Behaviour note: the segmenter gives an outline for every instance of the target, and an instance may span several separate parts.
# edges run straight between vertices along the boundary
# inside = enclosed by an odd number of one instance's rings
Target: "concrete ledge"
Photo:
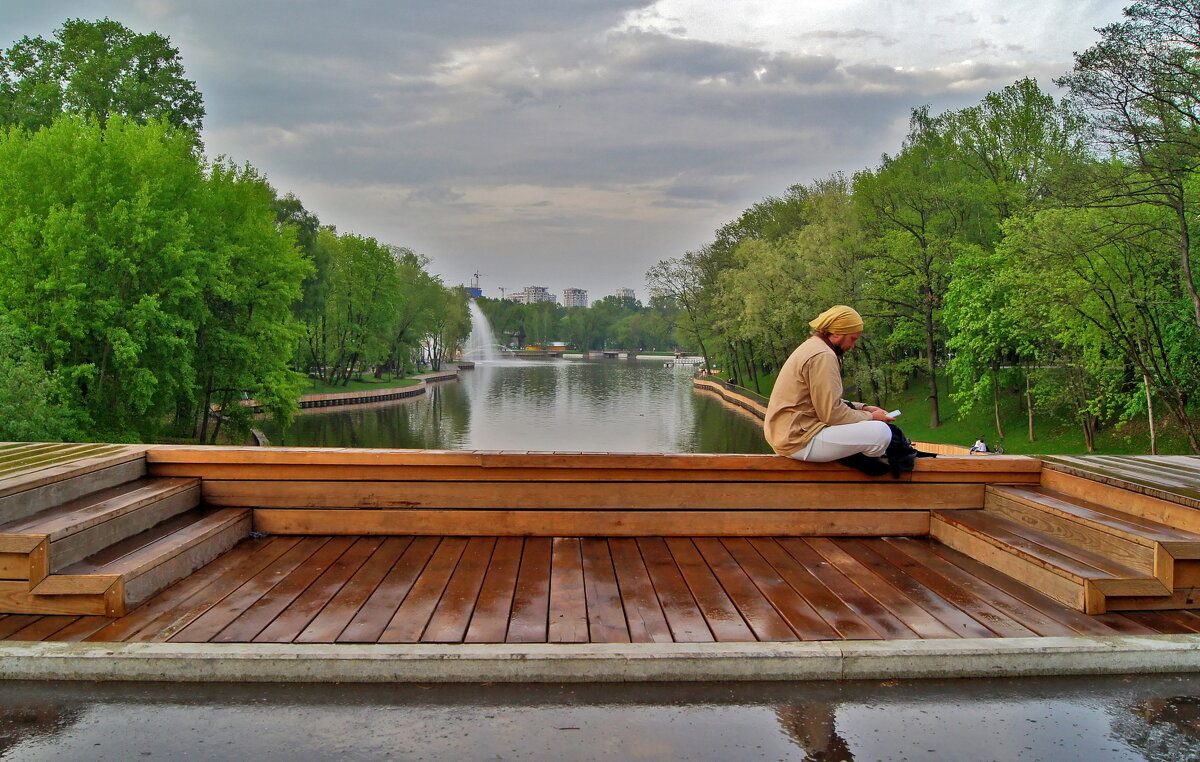
[[[513,682],[750,681],[994,677],[1125,674],[1200,671],[1200,634],[1077,638],[1040,638],[732,644],[352,645],[0,642],[0,679],[45,680],[247,682]]]

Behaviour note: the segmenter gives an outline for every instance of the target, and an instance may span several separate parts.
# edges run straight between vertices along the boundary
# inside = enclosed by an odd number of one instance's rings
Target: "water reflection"
[[[1197,759],[1197,676],[1144,676],[1125,678],[1064,678],[834,683],[615,684],[567,685],[260,685],[7,683],[0,711],[0,736],[5,760],[127,759],[181,754],[192,759],[252,758],[258,760],[336,759],[773,760],[1026,760],[1075,759],[1092,761]]]
[[[276,445],[451,449],[624,452],[769,452],[757,421],[731,409],[714,396],[694,392],[690,367],[664,368],[660,360],[556,360],[483,363],[461,373],[459,381],[434,386],[421,397],[353,409],[325,408],[300,416],[287,432],[265,426],[270,441]]]

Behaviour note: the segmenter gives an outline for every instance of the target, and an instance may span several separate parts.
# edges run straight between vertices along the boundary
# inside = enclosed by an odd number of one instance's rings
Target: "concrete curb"
[[[1200,671],[1200,634],[1074,638],[1039,638],[731,644],[345,645],[305,644],[36,643],[0,642],[0,679],[43,680],[248,682],[571,682],[815,680],[1093,675]]]

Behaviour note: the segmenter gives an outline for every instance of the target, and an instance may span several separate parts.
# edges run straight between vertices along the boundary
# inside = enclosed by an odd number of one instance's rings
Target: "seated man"
[[[861,336],[864,325],[861,316],[852,308],[840,305],[830,308],[808,324],[813,328],[812,336],[796,349],[782,367],[771,395],[764,421],[764,435],[777,454],[802,461],[827,462],[862,454],[871,457],[883,457],[892,441],[892,432],[887,423],[892,420],[882,408],[858,403],[849,403],[842,399],[841,357],[855,346]]]
[[[982,438],[979,438],[971,448],[969,452],[973,454],[976,453],[987,453],[988,451],[986,444]]]

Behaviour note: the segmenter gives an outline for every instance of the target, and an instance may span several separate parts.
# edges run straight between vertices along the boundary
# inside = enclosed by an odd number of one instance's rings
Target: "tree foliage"
[[[206,418],[210,401],[223,406],[244,393],[270,397],[290,390],[287,367],[297,335],[290,310],[308,266],[296,251],[290,230],[276,228],[270,188],[250,169],[208,164],[194,152],[191,134],[155,120],[143,126],[119,116],[111,118],[106,128],[77,117],[64,117],[34,134],[10,128],[0,143],[0,267],[7,275],[0,283],[0,307],[56,376],[63,398],[78,410],[91,436],[120,441],[151,437],[167,431],[190,432]]]
[[[24,37],[0,55],[0,125],[16,125],[30,130],[50,126],[61,114],[79,114],[105,125],[112,116],[121,115],[141,124],[158,119],[198,135],[205,111],[194,81],[187,80],[178,49],[171,45],[169,39],[157,33],[139,34],[108,18],[99,21],[67,20],[50,39]]]

